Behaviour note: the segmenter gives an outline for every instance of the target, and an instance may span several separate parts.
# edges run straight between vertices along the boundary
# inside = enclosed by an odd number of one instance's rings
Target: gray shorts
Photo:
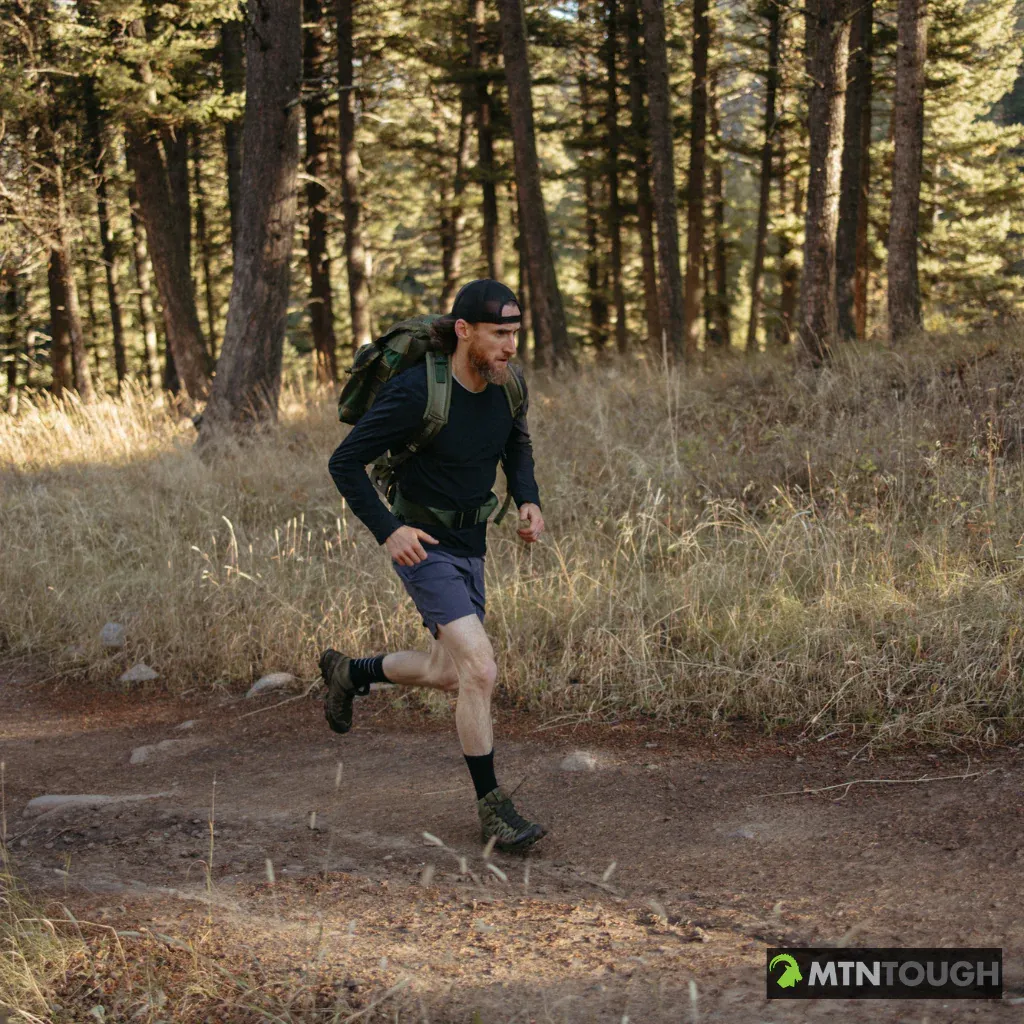
[[[438,626],[475,613],[483,623],[485,611],[484,558],[455,555],[426,546],[427,558],[411,567],[392,562],[393,567],[415,604],[424,624],[436,638]]]

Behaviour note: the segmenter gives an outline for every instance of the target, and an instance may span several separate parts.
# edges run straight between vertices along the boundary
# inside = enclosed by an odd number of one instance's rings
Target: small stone
[[[119,677],[119,681],[123,683],[135,683],[152,681],[159,678],[158,673],[144,663],[138,663],[126,671]]]
[[[100,634],[100,641],[104,647],[113,648],[119,648],[124,646],[126,641],[126,634],[125,627],[119,623],[108,622],[103,627]]]
[[[728,837],[732,837],[746,839],[756,839],[756,833],[748,827],[742,827],[732,832],[728,833]]]
[[[196,724],[195,720],[188,720],[175,727],[176,731],[185,731],[190,730],[194,728]]]
[[[30,818],[35,817],[54,809],[67,806],[82,807],[95,807],[112,802],[112,798],[104,795],[69,795],[47,794],[30,800],[23,811],[23,817]]]
[[[181,740],[167,739],[154,744],[141,746],[134,748],[130,757],[130,765],[146,763],[154,754],[173,751],[174,749],[191,745],[188,740]]]
[[[71,795],[59,794],[49,794],[34,798],[29,801],[22,813],[25,818],[37,817],[50,811],[60,808],[80,808],[84,809],[156,799],[171,796],[170,791],[156,793],[126,796],[115,796],[88,794]]]
[[[265,692],[285,688],[295,681],[296,677],[288,672],[275,672],[261,677],[246,693],[246,698],[251,698]]]
[[[84,645],[78,644],[67,645],[63,650],[63,655],[66,659],[75,660],[83,658],[87,655],[87,651]]]
[[[595,756],[588,751],[578,750],[570,753],[564,757],[560,764],[560,768],[565,771],[589,771],[594,770],[597,766],[597,760]]]

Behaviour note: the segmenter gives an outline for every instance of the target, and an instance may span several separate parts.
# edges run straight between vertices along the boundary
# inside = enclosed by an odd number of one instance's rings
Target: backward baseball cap
[[[452,308],[451,315],[472,324],[479,323],[503,324],[521,321],[521,308],[515,293],[503,283],[493,279],[478,279],[468,283],[459,290]],[[515,315],[507,316],[502,313],[505,306],[513,303],[517,308]]]

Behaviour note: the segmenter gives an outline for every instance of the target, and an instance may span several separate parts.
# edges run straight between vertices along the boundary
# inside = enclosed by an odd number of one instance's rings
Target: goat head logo
[[[780,988],[792,988],[799,982],[803,980],[803,976],[795,959],[790,954],[779,954],[769,962],[769,972],[779,963],[783,964],[785,968],[781,975],[775,979]]]

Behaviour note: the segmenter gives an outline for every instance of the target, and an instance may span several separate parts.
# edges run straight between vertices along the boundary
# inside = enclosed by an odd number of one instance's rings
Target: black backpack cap
[[[502,324],[521,321],[521,308],[515,293],[503,283],[493,279],[479,279],[468,283],[460,289],[453,304],[451,315],[457,319],[462,319],[469,323],[487,323]],[[503,316],[502,311],[507,304],[514,304],[517,308],[517,314],[510,316]]]

